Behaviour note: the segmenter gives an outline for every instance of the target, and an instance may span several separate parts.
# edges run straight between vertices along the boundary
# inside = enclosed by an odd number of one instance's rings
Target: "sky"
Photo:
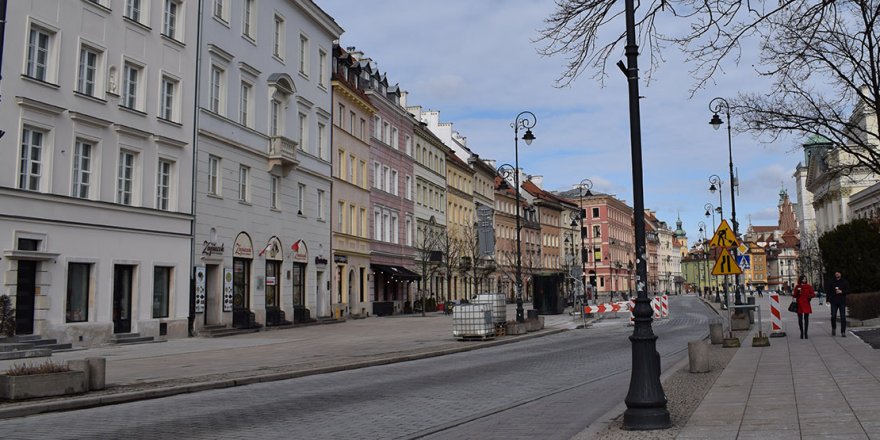
[[[494,159],[499,163],[514,163],[513,121],[522,110],[536,114],[535,141],[529,146],[519,142],[519,164],[529,175],[542,175],[545,190],[565,190],[587,177],[594,183],[593,190],[611,194],[633,206],[633,193],[627,86],[625,77],[611,64],[603,84],[593,77],[594,71],[588,71],[566,87],[557,87],[556,80],[564,71],[566,58],[540,56],[539,31],[555,6],[555,1],[514,0],[459,0],[429,1],[398,0],[315,0],[345,31],[339,43],[344,47],[353,46],[375,61],[390,81],[409,93],[407,104],[440,111],[441,121],[453,123],[453,128],[466,138],[469,148],[485,159]],[[674,47],[663,51],[664,61],[648,83],[640,80],[644,205],[674,229],[679,215],[691,245],[698,236],[698,222],[702,221],[711,229],[713,219],[704,217],[706,202],[718,207],[720,194],[708,192],[710,175],[722,177],[724,216],[729,219],[730,207],[727,126],[717,131],[710,126],[709,102],[715,97],[733,98],[739,92],[769,93],[769,83],[756,75],[750,62],[758,54],[743,52],[742,62],[725,64],[713,84],[691,96],[690,67]],[[748,225],[776,225],[780,189],[785,188],[796,203],[794,169],[804,156],[797,136],[767,144],[747,133],[732,133],[732,160],[739,177],[739,191],[735,199],[738,220],[743,229]],[[647,56],[639,57],[640,68],[648,64]],[[623,21],[616,22],[623,33]],[[625,59],[621,48],[619,59]]]

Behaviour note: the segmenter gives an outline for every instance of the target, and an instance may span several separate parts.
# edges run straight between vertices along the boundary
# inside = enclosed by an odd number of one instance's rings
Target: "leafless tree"
[[[818,242],[818,234],[814,232],[807,232],[800,237],[798,257],[798,267],[801,268],[801,272],[807,275],[809,280],[817,290],[824,288],[824,283],[823,264],[821,252]]]
[[[441,271],[441,265],[443,261],[443,248],[445,237],[445,233],[443,229],[436,225],[429,225],[427,224],[418,228],[414,247],[416,251],[416,263],[421,279],[420,287],[417,300],[421,301],[421,310],[422,316],[425,316],[426,310],[425,304],[428,291],[427,287],[431,279]]]
[[[492,257],[482,254],[478,237],[478,229],[476,224],[470,226],[460,228],[461,253],[461,263],[460,267],[461,273],[471,278],[474,294],[480,293],[481,287],[484,281],[489,275],[495,271],[497,265]]]
[[[748,131],[771,142],[788,133],[823,136],[853,157],[851,163],[841,162],[836,171],[847,172],[859,166],[880,174],[880,134],[876,120],[880,93],[880,0],[809,1],[805,0],[650,0],[636,4],[636,25],[641,52],[649,61],[645,76],[649,78],[663,61],[662,51],[672,45],[683,51],[694,79],[692,93],[711,84],[726,63],[739,63],[743,49],[759,48],[760,56],[755,72],[771,80],[775,90],[769,94],[743,93],[729,102],[739,130]],[[557,81],[560,86],[567,85],[588,69],[594,71],[597,79],[604,80],[608,61],[615,62],[625,42],[623,15],[624,2],[615,0],[556,0],[557,9],[546,21],[539,40],[545,44],[539,51],[546,55],[562,55],[568,58],[567,68]]]
[[[462,253],[462,246],[458,231],[458,227],[453,224],[448,224],[438,241],[440,246],[442,262],[441,263],[446,280],[447,292],[447,299],[450,299],[453,288],[452,281],[452,276],[453,272],[457,271]]]

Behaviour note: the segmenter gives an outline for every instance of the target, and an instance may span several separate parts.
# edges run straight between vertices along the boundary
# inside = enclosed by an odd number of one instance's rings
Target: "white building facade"
[[[331,248],[331,60],[333,45],[343,31],[330,17],[310,0],[239,1],[216,0],[204,3],[200,50],[196,198],[196,215],[194,257],[196,332],[212,327],[249,328],[280,325],[331,315]]]
[[[17,333],[38,335],[83,347],[111,341],[116,335],[134,332],[153,337],[182,337],[187,335],[192,214],[193,108],[198,2],[171,0],[148,2],[42,0],[8,2],[2,70],[4,100],[0,104],[0,119],[5,134],[0,141],[0,266],[4,275],[1,292],[15,299]]]

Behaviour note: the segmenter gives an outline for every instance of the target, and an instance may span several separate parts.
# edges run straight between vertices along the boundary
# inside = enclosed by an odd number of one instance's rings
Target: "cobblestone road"
[[[56,413],[2,421],[4,438],[26,439],[67,438],[129,438],[146,439],[189,438],[222,439],[257,438],[346,439],[432,438],[443,439],[506,439],[519,438],[568,439],[623,400],[628,385],[631,350],[627,319],[607,319],[589,329],[572,331],[528,341],[435,358],[329,374],[64,413]],[[663,368],[669,368],[685,355],[686,342],[705,336],[710,313],[707,307],[692,297],[671,297],[671,318],[654,322],[655,333],[659,336],[657,349],[663,357]]]

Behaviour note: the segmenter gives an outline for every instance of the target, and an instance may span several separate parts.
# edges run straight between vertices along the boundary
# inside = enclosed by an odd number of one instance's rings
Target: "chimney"
[[[400,93],[400,106],[404,108],[407,108],[407,100],[408,92],[406,91],[401,90]]]
[[[534,184],[540,189],[543,190],[543,176],[536,175],[532,175],[530,181]]]

